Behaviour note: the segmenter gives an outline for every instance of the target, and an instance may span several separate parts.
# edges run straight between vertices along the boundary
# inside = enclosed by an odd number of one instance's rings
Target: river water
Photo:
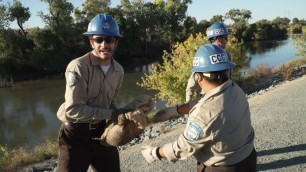
[[[43,143],[48,139],[56,139],[60,123],[56,116],[57,109],[64,100],[65,79],[49,79],[47,80],[36,80],[17,83],[12,88],[0,88],[0,145],[14,148],[21,146],[26,146],[31,147]],[[289,61],[298,57],[295,56],[296,50],[292,44],[291,38],[283,40],[259,42],[255,42],[249,45],[248,55],[252,57],[250,67],[252,68],[256,67],[256,65],[264,63],[272,67],[279,65],[287,61]],[[123,85],[118,101],[119,107],[121,107],[132,100],[138,95],[145,94],[154,95],[154,92],[146,90],[136,85],[136,82],[139,82],[144,73],[151,71],[152,63],[148,64],[143,64],[136,66],[130,66],[126,73]]]

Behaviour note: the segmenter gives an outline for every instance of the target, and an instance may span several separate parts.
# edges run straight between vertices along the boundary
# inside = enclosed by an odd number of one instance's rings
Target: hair
[[[213,43],[218,39],[223,36],[225,35],[218,35],[220,36],[213,37],[208,40],[210,41],[208,42]]]
[[[209,72],[210,74],[210,76],[208,77],[202,74],[204,73],[200,72],[195,72],[197,73],[208,81],[211,82],[219,84],[223,84],[225,82],[229,79],[228,76],[227,71],[229,70],[223,70],[219,71]]]
[[[212,44],[216,39],[217,41],[217,37],[213,37],[209,39],[209,42]]]

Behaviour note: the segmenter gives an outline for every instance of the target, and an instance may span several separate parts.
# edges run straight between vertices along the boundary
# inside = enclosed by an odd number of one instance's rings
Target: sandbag
[[[120,125],[116,123],[114,123],[110,120],[107,122],[105,130],[100,139],[101,140],[101,144],[115,146],[120,146],[126,144],[131,141],[135,138],[137,137],[144,131],[145,127],[149,125],[148,118],[147,116],[153,108],[154,106],[154,102],[151,96],[145,95],[141,95],[136,98],[131,102],[124,107],[126,109],[134,109],[133,113],[137,114],[141,118],[142,122],[143,125],[139,125],[138,121],[133,121],[127,120],[122,124]],[[145,122],[142,121],[147,121]]]

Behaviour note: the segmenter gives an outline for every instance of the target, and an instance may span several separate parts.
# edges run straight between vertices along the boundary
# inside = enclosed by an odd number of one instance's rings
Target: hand
[[[147,162],[150,163],[151,163],[157,160],[160,160],[157,155],[157,153],[158,147],[152,147],[147,145],[147,146],[142,147],[145,149],[143,151],[142,149],[142,154]]]
[[[140,129],[144,129],[148,124],[148,122],[147,118],[144,114],[144,112],[140,109],[130,112],[126,113],[125,115],[126,119],[127,119],[134,122],[138,124],[138,128]]]
[[[126,119],[126,113],[131,112],[132,112],[132,109],[127,109],[121,108],[119,109],[114,109],[112,113],[111,119],[114,123],[118,123],[118,125],[123,125],[125,123]]]
[[[174,117],[179,115],[178,110],[177,112],[178,106],[179,105],[174,105],[176,106],[168,107],[159,111],[153,116],[152,121],[153,122],[162,122]]]

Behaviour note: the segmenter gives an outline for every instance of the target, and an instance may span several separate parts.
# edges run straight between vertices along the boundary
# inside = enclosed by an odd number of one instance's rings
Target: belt
[[[94,130],[105,124],[106,123],[99,122],[101,123],[78,123],[68,122],[64,122],[65,127],[66,126],[70,126],[78,128],[78,127],[82,128],[86,128],[90,130]]]

